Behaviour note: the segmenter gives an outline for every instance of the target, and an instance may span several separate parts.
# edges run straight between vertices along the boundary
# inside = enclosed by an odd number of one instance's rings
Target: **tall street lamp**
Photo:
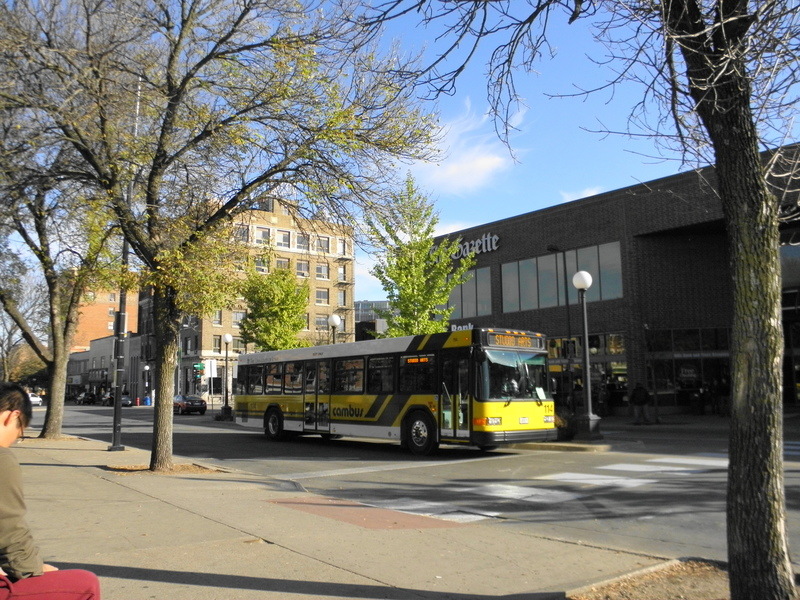
[[[600,430],[599,417],[593,413],[592,406],[590,359],[588,336],[588,323],[585,294],[592,284],[592,277],[587,271],[579,271],[573,275],[573,284],[579,293],[579,300],[582,312],[583,328],[583,360],[584,382],[583,390],[584,400],[580,415],[576,416],[576,439],[592,440],[603,439]]]
[[[150,397],[150,384],[149,386],[150,380],[150,366],[146,363],[143,368],[144,370],[144,378],[145,398]]]
[[[232,420],[232,410],[229,404],[229,347],[233,339],[232,335],[229,333],[223,334],[223,339],[225,346],[225,365],[224,374],[225,378],[224,383],[224,405],[222,409],[222,420]]]
[[[336,314],[331,314],[328,319],[328,323],[331,328],[332,332],[332,343],[335,344],[336,342],[336,332],[337,328],[341,325],[341,317]]]

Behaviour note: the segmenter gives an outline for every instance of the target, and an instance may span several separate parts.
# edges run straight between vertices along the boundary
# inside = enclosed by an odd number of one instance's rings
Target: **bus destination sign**
[[[518,334],[510,332],[496,333],[488,332],[488,345],[521,348],[540,349],[544,348],[541,338],[523,334]]]

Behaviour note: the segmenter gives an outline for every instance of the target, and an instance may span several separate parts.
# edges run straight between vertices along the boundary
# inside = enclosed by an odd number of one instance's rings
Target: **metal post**
[[[600,418],[593,413],[592,407],[591,384],[591,369],[589,348],[588,321],[585,295],[592,282],[591,275],[581,270],[573,277],[573,282],[579,293],[579,302],[582,310],[583,332],[583,358],[584,384],[583,388],[584,400],[581,414],[576,417],[576,432],[575,439],[592,440],[603,439],[600,430]]]
[[[228,421],[232,420],[232,410],[229,404],[229,346],[232,341],[232,337],[231,334],[225,334],[223,338],[225,346],[225,357],[224,380],[224,405],[222,409],[222,420]]]

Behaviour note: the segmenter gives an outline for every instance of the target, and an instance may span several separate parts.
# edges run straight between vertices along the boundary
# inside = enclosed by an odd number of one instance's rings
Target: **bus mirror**
[[[477,362],[481,363],[485,361],[486,359],[486,353],[484,349],[480,348],[479,348],[475,350],[475,358]]]

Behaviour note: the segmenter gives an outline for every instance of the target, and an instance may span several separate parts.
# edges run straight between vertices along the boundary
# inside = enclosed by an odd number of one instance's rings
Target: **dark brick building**
[[[732,317],[732,281],[722,219],[721,204],[716,193],[713,167],[652,181],[452,233],[477,253],[473,279],[453,291],[450,302],[455,309],[451,322],[453,327],[483,326],[535,330],[550,336],[551,368],[558,392],[562,394],[573,384],[582,382],[582,318],[571,276],[579,270],[589,271],[594,280],[587,297],[593,394],[600,411],[622,405],[628,382],[644,382],[665,410],[694,409],[699,389],[711,389],[714,395],[725,398],[729,377],[729,334]],[[797,307],[800,302],[800,253],[789,242],[796,233],[787,226],[781,251],[785,292],[784,313],[787,337],[786,376],[786,402],[797,403],[795,389],[800,380],[800,360],[795,368],[794,347],[800,345],[800,330]]]

